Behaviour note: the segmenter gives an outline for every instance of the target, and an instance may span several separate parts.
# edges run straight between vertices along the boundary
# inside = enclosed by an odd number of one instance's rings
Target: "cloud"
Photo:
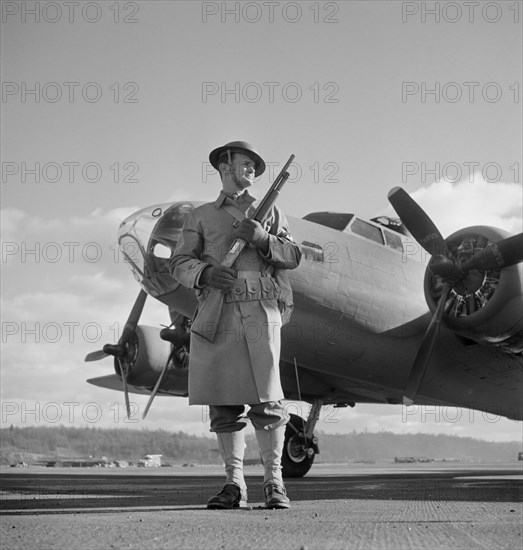
[[[42,246],[47,242],[64,243],[97,243],[102,244],[106,242],[112,243],[116,241],[118,227],[122,220],[138,209],[134,207],[123,207],[104,211],[98,208],[91,212],[88,216],[80,217],[49,218],[31,215],[20,209],[10,207],[1,210],[2,234],[2,241],[29,242],[37,242]],[[69,248],[75,248],[72,244]],[[68,256],[74,258],[74,254]]]
[[[480,173],[475,173],[472,178],[453,183],[443,180],[412,192],[411,196],[429,216],[436,225],[444,237],[462,228],[475,225],[482,225],[498,227],[511,233],[521,232],[523,228],[523,191],[520,183],[487,182]],[[398,217],[390,206],[387,210],[387,215]]]
[[[1,210],[0,223],[2,237],[2,241],[11,241],[15,239],[22,224],[21,223],[28,215],[27,213],[20,209],[9,207]]]

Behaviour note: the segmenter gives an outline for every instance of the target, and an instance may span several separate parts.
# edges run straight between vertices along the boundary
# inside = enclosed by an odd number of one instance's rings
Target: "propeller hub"
[[[450,282],[459,280],[464,277],[464,273],[458,263],[452,259],[442,255],[434,255],[428,269],[435,275],[437,275]]]
[[[429,264],[425,281],[425,290],[430,309],[434,312],[441,293],[441,286],[444,281],[452,287],[445,306],[444,315],[446,322],[451,322],[455,319],[461,319],[475,314],[485,307],[496,290],[499,283],[500,269],[493,269],[488,260],[490,255],[484,253],[491,249],[494,236],[486,235],[480,231],[461,231],[453,235],[447,240],[450,257],[434,256]],[[486,258],[488,259],[477,263],[477,258]]]
[[[123,355],[123,351],[121,347],[122,346],[117,345],[107,344],[103,346],[103,350],[106,354],[111,355],[115,357],[118,357]]]

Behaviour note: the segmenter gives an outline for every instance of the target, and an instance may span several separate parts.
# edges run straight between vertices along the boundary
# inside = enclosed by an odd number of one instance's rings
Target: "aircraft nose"
[[[171,299],[176,293],[176,301],[180,308],[187,312],[193,312],[195,307],[195,299],[194,292],[189,289],[182,289],[180,283],[172,277],[169,260],[177,244],[187,216],[199,203],[177,202],[148,207],[130,216],[120,225],[119,234],[119,246],[135,278],[149,295],[169,305]]]

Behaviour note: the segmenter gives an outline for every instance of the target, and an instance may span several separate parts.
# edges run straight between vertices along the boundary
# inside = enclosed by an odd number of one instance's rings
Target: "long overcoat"
[[[301,260],[301,251],[290,235],[287,221],[280,209],[274,206],[264,223],[264,227],[269,233],[269,251],[266,256],[252,244],[244,249],[232,267],[238,274],[230,290],[226,293],[215,338],[212,343],[196,333],[191,333],[189,368],[189,404],[220,405],[252,404],[283,399],[279,372],[281,313],[283,309],[292,310],[292,292],[284,270],[296,268]],[[199,206],[188,215],[177,246],[170,261],[174,277],[183,285],[197,290],[199,305],[203,304],[210,288],[200,285],[199,279],[202,272],[208,265],[219,265],[237,236],[232,223],[236,221],[223,205],[231,204],[250,217],[255,208],[254,198],[246,192],[235,202],[222,191],[216,201]]]

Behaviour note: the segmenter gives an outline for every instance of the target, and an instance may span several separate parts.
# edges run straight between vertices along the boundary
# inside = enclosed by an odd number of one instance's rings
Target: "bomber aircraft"
[[[301,219],[288,217],[293,238],[301,245],[303,257],[299,268],[289,271],[296,306],[290,322],[282,328],[281,381],[286,399],[310,403],[307,420],[293,414],[288,422],[282,462],[285,477],[301,477],[309,471],[320,448],[314,432],[322,406],[351,407],[358,403],[434,405],[473,409],[523,421],[523,234],[510,236],[498,228],[486,226],[465,227],[445,239],[425,212],[402,188],[394,187],[387,197],[401,219],[382,217],[367,220],[349,213],[314,212]],[[178,202],[147,207],[131,215],[121,223],[118,234],[119,246],[141,289],[117,344],[87,355],[86,362],[113,355],[115,373],[87,380],[98,387],[123,390],[129,415],[129,393],[150,394],[144,417],[155,395],[187,396],[191,321],[197,304],[195,292],[180,285],[171,275],[168,264],[187,214],[201,202]],[[173,329],[137,325],[148,294],[168,306]]]

